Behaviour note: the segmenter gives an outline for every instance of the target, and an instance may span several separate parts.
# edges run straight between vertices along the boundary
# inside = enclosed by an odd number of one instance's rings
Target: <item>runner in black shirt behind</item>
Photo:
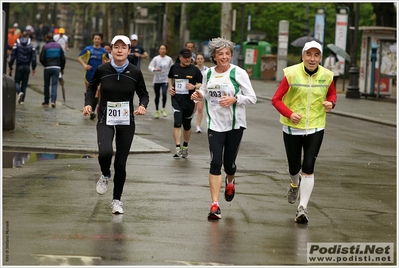
[[[180,62],[173,65],[170,69],[168,76],[169,91],[171,96],[171,101],[174,114],[174,128],[173,133],[176,146],[176,153],[173,157],[177,158],[182,157],[187,159],[188,153],[188,144],[191,133],[191,121],[193,116],[195,104],[191,99],[191,96],[193,92],[201,87],[202,79],[201,71],[195,66],[191,64],[191,51],[185,48],[180,51],[179,57]],[[183,145],[181,148],[181,128],[183,125]]]

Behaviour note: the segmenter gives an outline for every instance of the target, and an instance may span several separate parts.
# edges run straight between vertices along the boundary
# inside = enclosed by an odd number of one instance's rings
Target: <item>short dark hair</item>
[[[167,45],[165,44],[160,44],[158,47],[158,51],[162,45],[163,46],[166,48],[167,51]]]
[[[111,48],[111,44],[109,42],[105,41],[101,43],[101,47],[110,46]]]
[[[53,38],[53,33],[50,32],[46,34],[45,39],[48,40],[52,40]]]
[[[96,35],[100,36],[101,39],[103,39],[103,34],[101,33],[96,32],[92,34],[92,40]]]

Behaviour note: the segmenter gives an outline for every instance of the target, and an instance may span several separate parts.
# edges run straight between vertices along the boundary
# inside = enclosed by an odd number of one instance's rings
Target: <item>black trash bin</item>
[[[15,128],[16,108],[16,91],[14,79],[10,76],[4,73],[3,74],[3,126],[3,130],[12,130]]]

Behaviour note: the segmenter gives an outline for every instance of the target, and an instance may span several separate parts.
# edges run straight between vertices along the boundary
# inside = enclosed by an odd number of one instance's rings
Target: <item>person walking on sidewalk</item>
[[[201,86],[202,80],[202,75],[199,69],[195,66],[191,64],[191,53],[189,49],[184,48],[180,51],[179,56],[180,62],[172,65],[168,74],[168,78],[169,92],[171,96],[171,101],[174,114],[174,122],[173,135],[175,143],[175,148],[176,152],[173,158],[179,158],[180,156],[184,158],[188,158],[188,145],[191,133],[191,122],[193,117],[195,105],[194,101],[191,100],[191,96],[195,90]],[[181,147],[181,142],[182,128],[183,126],[183,147]]]
[[[84,78],[85,86],[86,90],[85,95],[87,94],[88,86],[98,66],[109,60],[108,52],[101,45],[103,37],[102,33],[94,33],[92,36],[93,45],[88,46],[83,49],[80,53],[78,59],[79,63],[85,68],[84,74]],[[95,109],[98,102],[98,98],[94,98],[92,105],[93,109],[92,110],[92,114],[90,115],[90,119],[95,120]]]
[[[201,133],[201,123],[203,115],[203,113],[204,101],[200,101],[196,103],[195,111],[197,111],[197,116],[196,131],[197,133]],[[205,67],[204,62],[205,60],[203,52],[198,52],[195,59],[196,65],[199,68],[204,78],[206,71],[210,68],[206,66]]]
[[[22,36],[17,40],[12,49],[9,62],[9,71],[11,72],[15,60],[16,62],[16,68],[15,75],[14,79],[16,88],[16,93],[18,96],[18,103],[23,104],[25,99],[26,93],[26,89],[28,84],[30,72],[30,67],[32,67],[32,75],[34,75],[36,71],[35,70],[37,65],[35,48],[32,43],[32,40],[28,36],[28,35],[25,31]]]
[[[111,177],[111,162],[113,155],[113,141],[115,136],[116,152],[114,162],[114,180],[113,197],[111,205],[112,213],[117,214],[124,214],[121,198],[126,178],[126,164],[135,132],[135,121],[134,115],[144,115],[149,101],[149,96],[146,87],[144,77],[141,71],[127,60],[128,54],[130,53],[131,43],[128,37],[123,35],[116,35],[111,42],[112,51],[113,57],[110,62],[105,63],[99,66],[96,70],[93,77],[90,81],[85,99],[85,106],[83,109],[83,116],[92,114],[92,106],[98,86],[101,82],[100,92],[101,91],[100,107],[98,115],[97,127],[98,160],[102,174],[97,183],[96,190],[99,194],[103,194],[107,191],[108,183]],[[138,96],[139,100],[139,105],[135,111],[133,101],[135,92]]]
[[[335,106],[336,99],[337,99],[335,86],[333,82],[333,73],[319,64],[322,58],[322,48],[320,44],[314,41],[305,43],[302,52],[302,62],[284,69],[284,76],[272,98],[272,104],[280,114],[280,121],[283,126],[283,139],[288,163],[289,173],[291,180],[287,196],[289,204],[294,204],[300,195],[300,199],[295,218],[295,222],[300,223],[308,223],[308,211],[307,207],[314,185],[314,172],[315,162],[319,152],[323,139],[326,122],[326,113],[331,111]],[[301,164],[301,158],[303,150],[303,159]]]
[[[219,205],[219,197],[223,179],[221,171],[222,165],[226,174],[224,181],[225,185],[225,199],[228,203],[233,200],[235,193],[235,174],[237,168],[235,162],[244,131],[247,127],[245,105],[256,104],[257,98],[248,75],[244,69],[230,63],[234,50],[235,44],[230,40],[218,37],[213,39],[209,43],[211,61],[217,65],[210,68],[205,74],[201,88],[193,93],[191,98],[196,101],[200,101],[205,100],[207,114],[208,138],[211,160],[209,172],[209,180],[211,199],[212,203],[208,217],[209,220],[217,220],[221,218],[221,211]]]
[[[161,92],[162,88],[162,116],[166,117],[167,113],[165,108],[167,100],[168,78],[168,74],[170,67],[174,64],[172,58],[166,54],[167,48],[165,44],[161,44],[158,49],[159,55],[158,55],[152,59],[148,67],[150,72],[154,73],[153,84],[155,95],[155,99],[154,99],[156,111],[155,114],[155,118],[159,118],[159,104]]]
[[[52,108],[56,108],[57,92],[57,88],[58,80],[60,73],[62,74],[65,67],[65,55],[60,45],[54,41],[52,33],[48,33],[45,38],[46,42],[41,51],[40,56],[40,61],[44,68],[44,102],[41,104],[44,106],[48,106],[51,97],[51,104]],[[51,96],[49,91],[50,83],[51,81]]]

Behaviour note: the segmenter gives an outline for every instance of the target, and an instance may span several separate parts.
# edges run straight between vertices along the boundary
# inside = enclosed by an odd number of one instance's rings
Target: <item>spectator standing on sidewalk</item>
[[[235,45],[232,41],[220,37],[212,39],[209,43],[211,61],[217,65],[208,69],[204,77],[201,88],[192,94],[191,98],[196,101],[205,101],[207,109],[208,138],[211,160],[209,172],[209,180],[211,199],[212,203],[208,217],[209,220],[217,220],[221,218],[221,211],[219,205],[219,196],[223,180],[221,170],[223,164],[226,175],[224,180],[225,186],[225,199],[228,203],[234,198],[235,192],[235,180],[236,166],[235,162],[244,131],[247,127],[246,120],[246,112],[245,105],[256,104],[257,98],[248,75],[244,69],[230,63],[234,51]]]
[[[93,45],[88,46],[83,49],[80,53],[78,59],[79,63],[84,67],[84,80],[86,89],[85,96],[87,92],[88,86],[90,82],[93,77],[96,70],[99,66],[105,62],[109,61],[108,52],[101,45],[103,37],[102,33],[94,33],[92,36]],[[94,98],[92,105],[92,114],[90,115],[90,119],[95,119],[95,109],[98,102],[98,98]]]
[[[152,59],[148,67],[150,72],[154,73],[153,84],[155,95],[155,99],[154,99],[156,111],[155,112],[155,118],[159,118],[159,103],[161,94],[162,92],[162,116],[166,117],[167,113],[165,108],[167,100],[168,78],[168,74],[171,66],[174,64],[172,58],[166,54],[167,52],[167,48],[165,44],[161,44],[158,49],[159,55],[158,55]]]
[[[108,183],[111,177],[111,162],[113,155],[113,141],[115,136],[116,152],[114,162],[114,180],[113,199],[111,205],[112,213],[117,214],[124,214],[122,206],[121,198],[126,178],[126,163],[135,132],[135,123],[134,115],[144,115],[149,101],[149,97],[142,72],[127,60],[131,43],[128,37],[123,35],[116,35],[111,42],[113,57],[110,62],[105,63],[99,66],[89,84],[85,100],[85,106],[83,109],[83,115],[90,115],[92,111],[92,104],[98,87],[101,82],[101,96],[99,113],[97,124],[97,141],[99,154],[98,159],[102,174],[97,183],[96,189],[99,194],[104,194],[107,190]],[[139,106],[134,110],[133,100],[135,92],[139,98]]]
[[[65,66],[65,55],[60,45],[54,41],[52,33],[48,33],[45,38],[46,42],[41,51],[40,56],[40,61],[44,68],[44,102],[41,104],[44,106],[48,106],[50,100],[52,108],[56,108],[57,92],[57,87],[59,75],[63,73]],[[49,90],[51,82],[51,97]]]
[[[334,73],[334,77],[333,79],[335,87],[337,85],[337,81],[339,77],[340,73],[340,64],[339,60],[337,56],[334,52],[331,51],[331,54],[326,58],[323,66]]]
[[[68,37],[69,36],[65,35],[65,29],[63,28],[59,28],[58,30],[58,34],[55,34],[54,37],[55,42],[56,42],[61,45],[62,48],[65,54],[66,56],[66,54],[69,49],[68,41]]]
[[[195,111],[197,111],[197,116],[196,131],[197,133],[201,133],[201,123],[203,115],[203,113],[204,101],[200,101],[196,103]],[[205,67],[204,62],[205,60],[204,55],[202,52],[198,52],[195,59],[196,65],[199,68],[204,78],[206,71],[210,68],[206,66]]]
[[[35,48],[32,43],[32,40],[28,36],[28,35],[25,31],[22,36],[16,41],[12,49],[10,57],[9,66],[10,73],[15,60],[16,66],[15,75],[14,79],[16,87],[16,92],[18,95],[18,103],[23,105],[25,98],[26,94],[26,90],[28,83],[30,73],[30,69],[32,66],[32,75],[34,75],[36,71],[35,70],[37,65]]]
[[[168,74],[168,80],[169,92],[171,96],[171,101],[174,114],[174,122],[173,135],[175,143],[176,154],[172,157],[177,158],[181,157],[186,158],[188,157],[188,145],[191,133],[191,123],[194,113],[195,103],[190,98],[194,91],[200,87],[202,82],[202,74],[198,68],[191,64],[191,51],[185,48],[180,51],[180,57],[179,55],[180,62],[172,65]],[[181,145],[182,128],[183,126],[183,147]]]
[[[295,222],[300,223],[308,223],[308,212],[307,207],[314,185],[314,170],[315,164],[323,139],[326,122],[326,113],[331,111],[335,106],[336,99],[337,99],[335,86],[333,82],[333,73],[319,64],[322,58],[322,48],[320,44],[314,41],[305,43],[302,52],[302,62],[284,69],[284,76],[272,98],[272,104],[277,109],[280,114],[280,121],[283,126],[283,137],[291,182],[287,193],[289,203],[294,204],[298,198],[300,199],[295,218]],[[303,150],[303,159],[301,164],[301,158]]]
[[[145,50],[141,45],[138,45],[138,38],[137,34],[132,34],[131,37],[131,46],[132,44],[130,55],[129,53],[128,59],[130,62],[139,68],[140,68],[141,59],[147,59],[149,58],[148,54]]]

